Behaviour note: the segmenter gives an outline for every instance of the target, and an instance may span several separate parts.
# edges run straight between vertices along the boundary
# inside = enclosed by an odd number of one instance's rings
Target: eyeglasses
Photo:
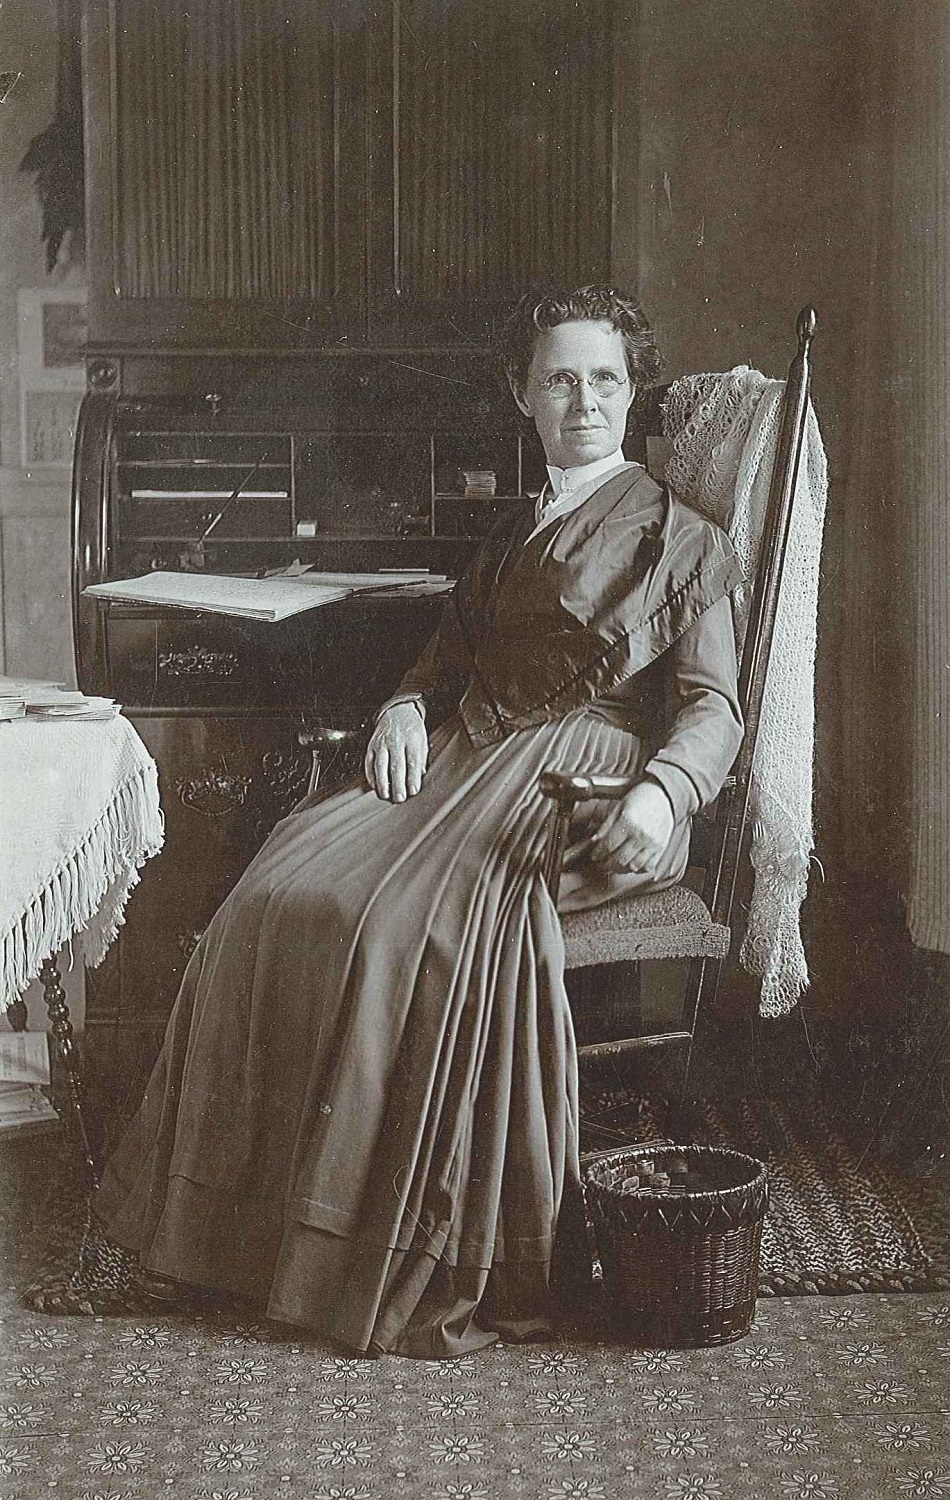
[[[574,398],[583,383],[581,379],[566,371],[559,371],[538,382],[540,390],[552,400],[562,402]],[[617,395],[629,382],[629,376],[622,377],[611,371],[600,371],[587,378],[586,383],[598,399],[608,399]]]

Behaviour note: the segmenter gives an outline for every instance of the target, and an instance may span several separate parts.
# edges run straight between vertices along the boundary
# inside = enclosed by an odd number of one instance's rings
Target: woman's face
[[[621,334],[607,321],[581,320],[566,322],[538,334],[523,390],[511,386],[520,411],[534,419],[549,464],[562,468],[585,465],[609,456],[623,444],[627,413],[636,391],[628,376]]]

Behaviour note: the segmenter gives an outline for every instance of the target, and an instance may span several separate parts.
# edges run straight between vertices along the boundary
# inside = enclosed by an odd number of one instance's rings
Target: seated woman
[[[678,881],[686,866],[690,814],[717,795],[741,740],[730,593],[741,575],[722,532],[675,500],[621,451],[636,383],[656,378],[658,352],[641,308],[615,291],[593,287],[521,302],[505,328],[505,361],[516,404],[537,423],[551,478],[535,509],[521,507],[493,532],[449,599],[441,629],[378,718],[365,758],[366,783],[301,805],[277,827],[213,920],[191,960],[140,1110],[107,1167],[75,1272],[28,1294],[35,1308],[56,1312],[121,1310],[144,1272],[255,1301],[270,1316],[364,1351],[436,1357],[458,1355],[504,1337],[536,1337],[550,1330],[559,1303],[589,1280],[578,1162],[577,1068],[558,919],[539,872],[547,807],[537,787],[542,769],[598,770],[637,778],[625,799],[589,814],[562,896],[574,908]]]

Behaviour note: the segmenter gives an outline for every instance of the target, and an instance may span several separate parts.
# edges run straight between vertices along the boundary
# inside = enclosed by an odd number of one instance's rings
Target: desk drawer
[[[110,693],[128,708],[274,708],[310,710],[325,705],[381,703],[396,687],[408,666],[415,661],[438,623],[443,602],[438,596],[412,599],[348,600],[272,624],[216,615],[111,606],[105,608],[105,631]]]
[[[213,706],[247,702],[260,695],[259,649],[240,624],[187,615],[179,619],[124,614],[114,611],[107,616],[106,633],[112,691],[124,704],[180,706],[194,704]]]

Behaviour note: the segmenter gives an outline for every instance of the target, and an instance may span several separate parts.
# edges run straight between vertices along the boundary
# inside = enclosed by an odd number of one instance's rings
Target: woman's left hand
[[[600,827],[590,838],[586,851],[588,859],[606,873],[638,873],[648,875],[654,873],[674,831],[674,816],[669,799],[658,784],[647,780],[639,783],[611,808]]]

